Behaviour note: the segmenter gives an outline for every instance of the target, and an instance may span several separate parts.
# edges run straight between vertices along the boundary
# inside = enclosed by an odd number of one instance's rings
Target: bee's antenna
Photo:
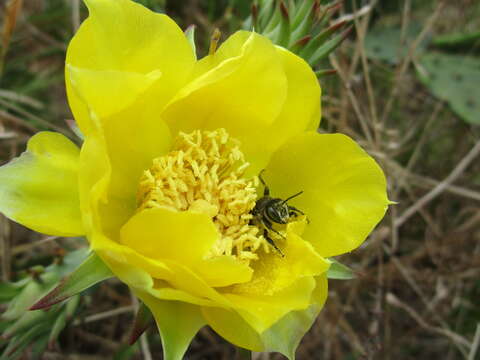
[[[290,200],[302,194],[304,192],[302,191],[299,192],[293,195],[282,201],[282,204],[284,204]]]

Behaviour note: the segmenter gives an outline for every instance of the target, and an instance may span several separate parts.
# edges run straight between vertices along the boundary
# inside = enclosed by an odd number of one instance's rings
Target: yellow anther
[[[171,152],[164,156],[154,159],[150,168],[144,172],[140,180],[137,198],[139,211],[150,208],[162,207],[182,211],[192,211],[207,214],[213,221],[222,236],[210,251],[210,257],[225,255],[234,257],[249,264],[253,260],[258,259],[257,251],[270,252],[268,244],[256,226],[248,225],[253,216],[249,213],[254,208],[257,197],[256,187],[258,183],[258,178],[247,179],[244,175],[249,164],[245,161],[238,141],[230,137],[224,128],[213,131],[195,131],[189,134],[180,133]]]

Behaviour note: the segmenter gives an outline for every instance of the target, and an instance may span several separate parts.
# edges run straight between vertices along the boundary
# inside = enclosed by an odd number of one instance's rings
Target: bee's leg
[[[262,179],[262,175],[265,170],[264,168],[260,173],[258,177],[259,177],[260,182],[263,184],[264,188],[264,192],[263,196],[269,196],[270,194],[270,192],[269,188],[266,184],[263,178]]]
[[[269,244],[273,246],[276,251],[283,257],[285,256],[281,250],[277,247],[274,241],[270,237],[268,234],[268,230],[266,229],[265,228],[263,235]]]
[[[263,220],[263,222],[268,230],[275,232],[278,235],[284,239],[286,239],[286,237],[280,233],[280,232],[273,228],[272,224],[269,220],[264,217]]]
[[[290,211],[302,214],[303,215],[304,215],[306,214],[302,211],[293,206],[291,206],[289,205],[288,207]]]
[[[289,216],[297,217],[298,215],[299,214],[304,215],[306,214],[302,211],[294,207],[289,205],[288,207],[289,209]],[[308,217],[306,217],[307,223],[310,223],[310,221]]]

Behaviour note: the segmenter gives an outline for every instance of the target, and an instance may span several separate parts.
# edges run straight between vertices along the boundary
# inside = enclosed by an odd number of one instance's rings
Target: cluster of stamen
[[[210,251],[209,257],[225,255],[232,256],[247,263],[258,258],[257,250],[262,249],[268,253],[269,246],[257,227],[249,224],[252,217],[251,211],[256,204],[258,178],[245,179],[245,171],[249,165],[240,149],[239,142],[231,138],[224,128],[213,131],[195,131],[189,134],[179,133],[172,150],[166,155],[154,159],[153,164],[141,177],[138,193],[138,211],[151,208],[167,208],[179,211],[187,210],[205,213],[211,217],[221,236]]]

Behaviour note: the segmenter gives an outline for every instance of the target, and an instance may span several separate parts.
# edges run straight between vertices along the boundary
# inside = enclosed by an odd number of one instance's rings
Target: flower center
[[[240,143],[229,136],[225,129],[218,129],[214,131],[197,130],[189,134],[179,133],[172,150],[166,155],[154,159],[151,167],[142,174],[137,195],[138,210],[161,207],[181,211],[189,210],[209,214],[221,235],[211,250],[209,256],[214,257],[223,255],[232,256],[247,263],[258,258],[257,251],[261,249],[268,253],[271,249],[257,227],[249,224],[252,217],[251,211],[256,206],[258,178],[254,177],[250,179],[245,178],[245,171],[249,165],[240,149]]]

